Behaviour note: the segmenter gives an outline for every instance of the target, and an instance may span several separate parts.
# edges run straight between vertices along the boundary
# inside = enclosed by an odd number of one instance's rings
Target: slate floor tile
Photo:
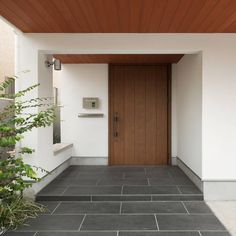
[[[117,236],[117,232],[38,232],[36,236]]]
[[[140,178],[138,179],[143,178],[147,178],[146,174],[144,173],[146,172],[124,172],[124,177],[127,178]]]
[[[163,167],[164,168],[160,167],[152,167],[150,168],[145,168],[146,170],[146,174],[149,175],[160,175],[160,176],[162,175],[168,177],[170,177],[169,170],[169,168]]]
[[[198,194],[196,195],[184,195],[180,194],[178,195],[153,195],[152,198],[153,201],[203,201],[203,195]]]
[[[77,171],[81,173],[82,172],[98,172],[103,173],[107,168],[107,166],[102,166],[96,165],[98,166],[88,165],[81,166],[83,165],[79,166],[76,166],[72,167],[72,169]]]
[[[34,219],[29,220],[27,223],[30,226],[23,226],[18,230],[21,231],[31,231],[50,230],[78,230],[79,227],[84,217],[83,215],[40,215],[40,216]]]
[[[172,168],[168,169],[168,173],[172,176],[176,177],[179,176],[186,176],[184,172],[179,168],[178,167],[174,169]]]
[[[62,187],[67,186],[65,187],[70,186],[74,186],[79,185],[77,186],[84,185],[97,185],[95,184],[99,181],[95,178],[91,179],[90,178],[86,178],[80,179],[79,177],[77,178],[58,178],[54,180],[54,181],[49,184],[49,186],[53,186],[51,185],[58,186],[64,186]]]
[[[179,194],[177,187],[173,186],[124,186],[123,190],[123,194]]]
[[[79,172],[77,171],[73,171],[67,170],[63,172],[56,178],[76,178],[79,174]]]
[[[146,173],[154,172],[165,173],[163,172],[168,173],[170,172],[168,171],[175,171],[173,170],[181,171],[178,167],[170,166],[154,166],[150,167],[145,167]]]
[[[124,174],[123,172],[118,172],[102,173],[98,173],[94,172],[96,173],[91,172],[87,173],[89,172],[82,172],[84,173],[79,173],[77,178],[79,179],[83,179],[94,178],[98,180],[98,179],[105,178],[121,178],[125,175]]]
[[[61,195],[55,196],[48,196],[50,195],[45,196],[37,195],[36,198],[37,201],[91,201],[91,196],[85,196],[81,195],[77,196],[79,195],[72,196],[68,195],[69,196],[59,196]]]
[[[95,170],[99,171],[103,171],[107,169],[108,168],[109,168],[108,166],[104,165],[73,165],[69,167],[69,169],[82,170],[93,171],[97,171]]]
[[[145,168],[143,167],[133,166],[135,167],[131,166],[111,166],[104,171],[106,172],[129,172],[127,173],[134,172],[141,172],[145,173]]]
[[[160,230],[225,230],[224,226],[223,226],[217,218],[213,215],[157,215],[157,219]]]
[[[55,214],[79,214],[77,213],[84,214],[99,213],[103,214],[108,213],[112,214],[113,213],[117,213],[118,215],[120,208],[120,203],[112,202],[114,203],[104,202],[100,202],[95,203],[89,202],[62,202],[59,206],[54,213]]]
[[[154,179],[160,178],[164,179],[167,178],[165,179],[170,178],[169,174],[167,173],[147,173],[146,176],[148,178],[156,178]]]
[[[43,205],[47,209],[45,213],[47,214],[50,213],[58,206],[59,202],[60,201],[38,201],[39,204]]]
[[[115,186],[130,185],[148,185],[148,180],[146,179],[140,179],[132,178],[124,179],[118,178],[120,179],[114,179],[114,178],[112,179],[105,178],[101,179],[98,183],[98,185],[111,185]]]
[[[6,236],[34,236],[35,234],[35,232],[20,232],[14,231],[16,232],[12,231],[14,232],[8,232],[3,235]]]
[[[190,201],[188,202],[184,202],[184,204],[186,207],[189,213],[198,213],[213,214],[211,210],[204,201]]]
[[[193,184],[190,179],[189,179],[186,177],[180,177],[174,178],[168,177],[170,178],[149,178],[149,181],[150,185],[167,185],[165,186],[170,185],[193,185]]]
[[[87,195],[98,195],[115,194],[121,194],[121,187],[119,186],[82,186],[80,187],[69,187],[63,194],[63,196],[70,196]]]
[[[199,233],[197,232],[139,232],[136,231],[132,232],[121,232],[120,231],[119,236],[199,236]]]
[[[169,172],[169,175],[173,178],[179,178],[186,177],[186,176],[182,171],[180,172]]]
[[[232,236],[227,232],[221,232],[213,231],[211,232],[201,232],[201,235],[204,236]]]
[[[147,173],[153,171],[159,172],[162,171],[167,172],[170,168],[167,166],[150,166],[148,167],[149,166],[145,167],[145,169]]]
[[[144,203],[136,202],[134,203],[123,203],[122,206],[122,213],[187,213],[182,203],[180,202],[146,202]]]
[[[167,171],[163,170],[160,171],[153,169],[154,170],[146,171],[146,176],[150,177],[154,176],[153,177],[157,176],[155,177],[164,178],[169,178],[170,176],[170,175]]]
[[[84,222],[83,222],[81,230],[156,230],[157,228],[154,215],[87,215],[85,218]]]
[[[201,194],[202,192],[195,186],[178,186],[178,187],[182,194]]]
[[[49,196],[60,195],[64,192],[66,187],[61,187],[52,185],[48,185],[48,186],[41,190],[38,194],[38,195],[43,196]]]
[[[151,201],[151,195],[127,195],[129,196],[125,195],[120,195],[114,196],[116,195],[105,195],[103,196],[92,196],[92,201]]]

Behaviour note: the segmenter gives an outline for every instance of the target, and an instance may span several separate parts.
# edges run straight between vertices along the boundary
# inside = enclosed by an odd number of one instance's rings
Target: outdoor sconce
[[[61,61],[59,59],[55,59],[53,62],[47,61],[45,61],[45,66],[49,68],[53,65],[54,66],[54,70],[56,70],[60,71],[61,69]]]

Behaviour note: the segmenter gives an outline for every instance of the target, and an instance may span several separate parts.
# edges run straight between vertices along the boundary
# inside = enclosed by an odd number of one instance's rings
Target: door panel
[[[132,67],[133,73],[131,74],[133,74],[131,78],[135,81],[135,104],[134,102],[135,116],[134,121],[133,121],[135,125],[135,140],[134,144],[135,148],[135,162],[136,164],[145,162],[146,156],[145,154],[146,150],[145,123],[146,118],[145,109],[145,102],[146,90],[145,85],[144,72],[143,67]],[[126,130],[126,132],[131,132],[128,130]]]
[[[146,95],[146,143],[146,147],[147,163],[148,165],[148,160],[153,163],[155,163],[157,147],[156,146],[157,141],[156,132],[153,132],[153,130],[156,130],[157,126],[157,105],[156,107],[157,94],[156,90],[157,86],[157,82],[155,76],[155,70],[154,72],[153,70],[149,72],[149,79],[146,80],[146,90],[148,91]]]
[[[163,165],[167,164],[168,156],[168,70],[167,66],[155,66],[114,65],[110,66],[109,87],[109,163],[112,165]]]
[[[135,138],[134,140],[135,128],[135,121],[134,123],[135,117],[135,109],[134,105],[135,99],[135,92],[134,88],[135,85],[134,80],[127,80],[126,78],[125,83],[125,87],[124,89],[125,93],[124,114],[129,114],[128,116],[126,115],[125,119],[124,128],[125,126],[124,139],[124,160],[123,164],[127,164],[125,165],[131,164],[135,162],[135,149],[134,144]],[[130,77],[129,73],[130,73],[127,69],[126,74]]]

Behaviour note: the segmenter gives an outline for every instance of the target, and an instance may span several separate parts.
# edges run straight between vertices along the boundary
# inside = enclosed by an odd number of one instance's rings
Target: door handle
[[[117,127],[118,129],[117,124],[119,120],[117,111],[116,113],[115,111],[115,114],[113,118],[113,123],[114,121],[113,126],[113,135],[114,137],[118,137],[118,134]]]
[[[118,116],[116,114],[114,117],[114,122],[118,122]]]

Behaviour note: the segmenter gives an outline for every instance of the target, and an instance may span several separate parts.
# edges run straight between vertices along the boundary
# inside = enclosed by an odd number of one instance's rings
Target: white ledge
[[[10,101],[10,102],[15,100],[11,98],[0,97],[0,100],[5,101]]]
[[[53,144],[53,149],[54,155],[56,155],[63,151],[73,147],[73,144],[71,143],[55,143],[57,144]]]

